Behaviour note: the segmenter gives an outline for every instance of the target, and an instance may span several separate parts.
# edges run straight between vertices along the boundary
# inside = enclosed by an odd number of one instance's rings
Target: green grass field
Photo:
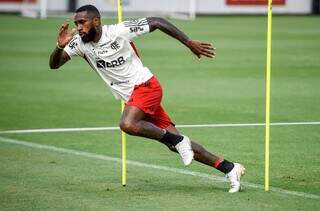
[[[195,163],[190,167],[184,169],[178,156],[156,142],[128,136],[128,160],[138,162],[128,162],[128,184],[125,188],[121,186],[121,163],[110,158],[121,158],[120,131],[55,132],[51,133],[0,133],[0,210],[320,210],[320,124],[271,126],[270,183],[272,189],[267,193],[263,191],[264,177],[264,126],[195,128],[181,128],[180,131],[188,135],[211,151],[223,155],[227,159],[242,162],[247,170],[244,179],[244,191],[238,194],[227,194],[228,183],[220,181],[222,174],[211,168]],[[233,17],[199,17],[194,22],[184,21],[172,21],[192,38],[215,43],[218,55],[215,60],[205,59],[199,61],[182,45],[158,31],[135,40],[143,61],[161,81],[164,88],[164,105],[177,125],[196,124],[209,124],[264,123],[265,104],[266,17]],[[25,129],[98,127],[117,126],[120,115],[120,106],[103,83],[82,59],[74,59],[58,71],[49,71],[48,58],[56,43],[57,29],[64,19],[33,20],[14,16],[0,15],[0,28],[0,131]],[[274,17],[273,40],[272,91],[271,121],[275,123],[320,122],[320,17]],[[104,23],[115,22],[104,19]]]

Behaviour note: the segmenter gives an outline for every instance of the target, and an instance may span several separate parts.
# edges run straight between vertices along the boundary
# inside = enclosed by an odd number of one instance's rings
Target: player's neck
[[[93,40],[93,42],[97,43],[101,38],[102,34],[102,27],[101,26],[97,29],[97,33]]]

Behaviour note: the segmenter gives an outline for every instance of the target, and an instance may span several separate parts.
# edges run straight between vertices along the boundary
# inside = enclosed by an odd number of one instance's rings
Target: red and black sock
[[[213,166],[218,170],[226,174],[230,172],[233,169],[234,165],[233,163],[227,160],[223,159],[219,160],[217,160],[214,164]]]
[[[181,135],[175,134],[170,132],[166,130],[165,129],[165,133],[161,140],[162,141],[173,145],[174,146],[175,146],[180,142],[183,140],[183,136]]]

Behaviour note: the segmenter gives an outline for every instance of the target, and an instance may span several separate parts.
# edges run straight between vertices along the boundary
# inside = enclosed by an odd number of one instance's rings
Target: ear
[[[93,19],[93,23],[95,26],[99,26],[100,24],[100,18],[98,17],[94,17]]]

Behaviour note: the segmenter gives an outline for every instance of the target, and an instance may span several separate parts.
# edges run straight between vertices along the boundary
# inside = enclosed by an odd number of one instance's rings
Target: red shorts
[[[139,85],[136,85],[129,99],[125,105],[138,107],[140,109],[146,114],[145,120],[152,123],[157,126],[161,128],[166,128],[171,125],[175,126],[174,125],[170,118],[161,105],[162,93],[162,88],[158,80],[154,76],[147,81]]]

